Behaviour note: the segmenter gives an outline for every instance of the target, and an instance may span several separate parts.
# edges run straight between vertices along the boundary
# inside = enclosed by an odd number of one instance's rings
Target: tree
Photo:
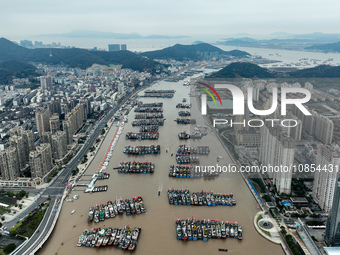
[[[5,216],[2,216],[1,219],[3,221],[5,221]]]
[[[271,197],[268,195],[266,194],[261,197],[267,202],[271,202]]]
[[[16,249],[16,245],[13,243],[11,243],[9,244],[3,248],[3,251],[7,254],[8,254],[15,250]]]

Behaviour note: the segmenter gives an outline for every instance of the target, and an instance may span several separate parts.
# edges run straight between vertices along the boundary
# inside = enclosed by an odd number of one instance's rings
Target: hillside
[[[238,78],[242,77],[247,78],[273,78],[277,76],[276,73],[271,72],[267,69],[261,67],[257,65],[251,63],[241,62],[235,62],[237,63],[232,63],[225,67],[219,71],[209,76],[209,78]]]
[[[251,55],[247,52],[236,50],[226,52],[217,47],[211,45],[206,43],[198,43],[200,44],[186,45],[176,44],[176,45],[160,50],[152,51],[141,53],[142,56],[145,56],[151,59],[173,59],[178,61],[189,60],[197,61],[203,59],[203,56],[200,55],[200,52],[216,53],[228,56],[232,56],[240,58]]]
[[[311,47],[307,47],[304,49],[310,50],[314,50],[326,52],[340,52],[340,41],[335,43],[330,43],[318,45],[310,46]]]
[[[0,38],[0,62],[6,61],[7,60],[18,59],[22,59],[27,58],[30,53],[30,50],[26,48],[20,46],[4,38]]]
[[[127,51],[108,52],[104,51],[91,51],[84,49],[73,48],[69,49],[58,49],[54,48],[48,49],[28,49],[17,45],[4,38],[0,38],[0,62],[13,59],[28,62],[33,62],[58,65],[65,65],[71,67],[78,67],[84,69],[89,67],[96,63],[104,65],[115,64],[121,64],[125,68],[130,68],[134,70],[142,71],[146,69],[153,70],[157,68],[161,68],[161,65],[155,61],[146,59],[134,53]]]
[[[32,65],[21,61],[15,60],[11,60],[0,63],[0,84],[7,84],[11,83],[12,79],[12,77],[21,78],[29,78],[38,76],[39,75],[35,72],[36,68]]]

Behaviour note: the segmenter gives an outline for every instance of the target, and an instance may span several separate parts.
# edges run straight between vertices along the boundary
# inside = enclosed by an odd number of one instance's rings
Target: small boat
[[[72,210],[71,213],[72,214],[77,210]]]
[[[242,226],[240,225],[238,225],[238,239],[241,240],[243,239],[243,235]]]

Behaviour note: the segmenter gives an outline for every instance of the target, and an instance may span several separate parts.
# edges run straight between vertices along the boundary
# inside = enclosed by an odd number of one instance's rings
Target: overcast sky
[[[145,35],[157,34],[170,35],[183,35],[196,36],[201,34],[228,35],[236,33],[265,34],[280,31],[292,33],[308,33],[313,32],[336,33],[340,32],[339,26],[340,22],[340,1],[334,0],[213,0],[160,0],[156,1],[146,0],[83,0],[79,1],[69,0],[7,0],[2,0],[0,10],[0,37],[9,37],[27,36],[51,33],[64,33],[79,29],[86,29],[106,32],[129,33],[135,32]]]

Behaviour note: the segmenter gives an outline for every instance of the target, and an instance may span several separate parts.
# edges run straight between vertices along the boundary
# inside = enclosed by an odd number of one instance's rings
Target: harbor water
[[[71,202],[64,202],[59,219],[53,232],[38,254],[42,255],[71,254],[123,254],[127,252],[110,247],[91,248],[75,246],[84,229],[91,229],[95,227],[116,227],[121,228],[127,225],[142,228],[141,235],[135,252],[140,255],[161,254],[219,254],[218,248],[223,248],[234,254],[247,254],[260,255],[283,254],[281,246],[268,241],[257,232],[254,226],[254,216],[260,209],[241,175],[237,173],[223,173],[217,178],[202,179],[179,178],[168,178],[169,165],[176,165],[175,155],[180,144],[185,144],[189,146],[210,146],[210,155],[199,155],[201,166],[216,165],[227,165],[233,163],[225,149],[211,129],[207,129],[207,135],[195,140],[178,140],[178,133],[182,131],[192,132],[195,126],[206,126],[200,112],[195,97],[189,97],[190,86],[183,86],[183,81],[175,82],[168,82],[162,81],[154,85],[149,89],[172,89],[177,90],[173,98],[140,98],[144,103],[151,102],[163,102],[165,125],[159,127],[159,140],[125,140],[126,132],[138,132],[140,127],[132,127],[131,123],[136,113],[132,110],[128,116],[128,123],[125,123],[124,129],[115,148],[106,172],[111,174],[109,179],[96,181],[96,185],[108,185],[108,191],[89,194],[78,191],[84,187],[76,187],[77,190],[70,193],[70,197],[78,194],[80,198]],[[217,219],[225,221],[237,222],[243,226],[243,240],[228,238],[224,240],[216,239],[207,242],[199,241],[182,242],[176,239],[175,221],[179,218],[183,219],[194,217],[198,219]],[[178,189],[187,188],[192,192],[203,191],[212,191],[218,193],[233,193],[237,206],[178,206],[168,204],[167,191],[170,188]],[[110,200],[130,198],[142,195],[147,212],[142,214],[132,216],[120,215],[98,223],[87,223],[89,207],[105,203]],[[150,161],[155,164],[155,172],[151,174],[127,174],[119,173],[112,168],[119,166],[120,161],[135,161]],[[86,171],[87,175],[94,174],[99,168],[111,141],[117,129],[116,125],[112,125],[100,149]],[[161,145],[161,153],[156,155],[133,156],[124,154],[123,150],[126,145],[152,145]],[[181,103],[183,98],[187,99],[186,103],[192,103],[190,118],[196,119],[196,125],[179,125],[174,120],[179,117],[177,112],[184,109],[176,109],[176,104]],[[90,176],[83,176],[80,183],[89,183]],[[160,196],[157,195],[160,188],[162,190]],[[76,211],[71,214],[72,209]]]

